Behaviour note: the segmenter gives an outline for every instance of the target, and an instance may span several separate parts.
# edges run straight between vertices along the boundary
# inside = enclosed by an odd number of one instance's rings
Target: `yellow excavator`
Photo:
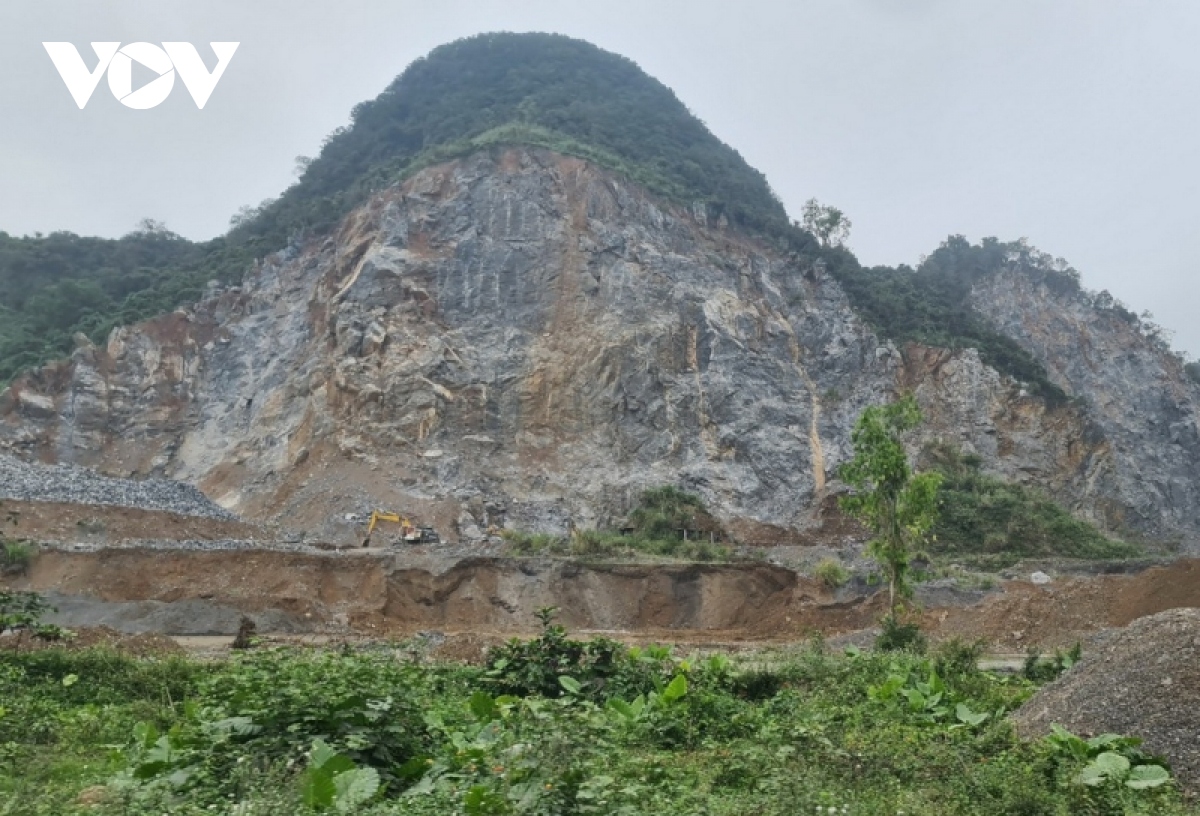
[[[366,536],[362,543],[363,548],[369,546],[373,531],[380,522],[396,523],[400,526],[401,534],[401,541],[412,544],[433,543],[440,543],[440,539],[433,527],[426,526],[420,527],[416,526],[406,517],[394,513],[376,510],[372,513],[369,522]]]

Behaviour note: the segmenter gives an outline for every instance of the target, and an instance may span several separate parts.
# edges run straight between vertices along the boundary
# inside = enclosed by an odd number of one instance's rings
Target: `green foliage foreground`
[[[252,652],[210,664],[179,658],[135,659],[104,651],[0,652],[0,815],[47,814],[393,814],[915,814],[1196,814],[1186,808],[1160,760],[1143,753],[1135,741],[1109,736],[1086,741],[1064,732],[1031,744],[1017,739],[1004,717],[1034,690],[1030,681],[981,673],[962,646],[925,658],[907,653],[828,655],[816,646],[775,656],[769,668],[746,669],[719,655],[681,659],[666,648],[625,648],[606,640],[590,646],[567,638],[546,613],[546,634],[494,650],[484,668],[424,664],[405,649]]]

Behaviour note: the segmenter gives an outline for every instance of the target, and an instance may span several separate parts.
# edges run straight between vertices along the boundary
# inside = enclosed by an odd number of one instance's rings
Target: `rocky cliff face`
[[[113,333],[104,349],[82,344],[70,360],[24,377],[0,398],[0,443],[27,457],[89,465],[111,474],[162,474],[194,483],[227,509],[328,535],[351,534],[344,516],[382,505],[436,523],[444,536],[473,538],[490,526],[558,529],[615,522],[644,487],[670,482],[701,493],[716,512],[750,540],[771,527],[805,529],[849,450],[849,429],[863,406],[914,387],[932,417],[925,433],[978,450],[995,470],[1042,485],[1098,519],[1143,520],[1144,489],[1122,459],[1137,436],[1136,413],[1111,426],[1073,406],[1051,410],[982,364],[974,353],[891,348],[861,323],[831,277],[692,211],[668,208],[622,180],[582,161],[542,151],[511,149],[431,168],[376,196],[324,240],[292,247],[265,260],[239,288],[214,293],[194,308]],[[1171,477],[1192,481],[1162,498],[1163,507],[1192,495],[1200,481],[1181,461]],[[1168,519],[1178,529],[1200,529],[1197,510],[1178,508]],[[1047,357],[1039,332],[1013,333]],[[1075,368],[1050,367],[1074,387]],[[1028,308],[1013,289],[1011,315]],[[1079,390],[1104,384],[1083,378]]]
[[[1099,508],[1110,525],[1131,527],[1155,536],[1181,536],[1193,543],[1200,528],[1200,386],[1185,374],[1181,360],[1116,309],[1097,307],[1094,296],[1053,286],[1038,276],[1012,268],[983,281],[973,293],[976,306],[1003,331],[1031,351],[1047,369],[1052,379],[1083,406],[1082,410],[1093,422],[1092,436],[1105,439],[1104,465],[1095,470],[1100,494],[1112,498]]]

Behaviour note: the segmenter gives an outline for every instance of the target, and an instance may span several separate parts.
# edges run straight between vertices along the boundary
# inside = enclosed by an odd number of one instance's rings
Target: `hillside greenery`
[[[227,235],[202,243],[191,243],[150,222],[119,240],[87,238],[65,233],[19,238],[0,233],[0,386],[25,369],[70,353],[77,332],[99,342],[113,326],[135,322],[196,300],[208,282],[237,283],[253,261],[306,236],[321,236],[372,193],[430,164],[506,145],[534,145],[585,158],[624,176],[671,202],[688,205],[702,200],[713,217],[723,216],[736,227],[759,234],[804,264],[822,263],[844,286],[854,307],[884,337],[955,348],[977,347],[988,363],[1056,403],[1065,397],[1038,363],[1015,342],[991,328],[966,300],[972,283],[1011,262],[1037,268],[1041,256],[1023,245],[987,240],[976,246],[954,236],[917,268],[863,268],[848,250],[791,222],[763,176],[688,111],[671,90],[625,58],[559,34],[483,34],[441,46],[407,67],[378,97],[353,107],[349,124],[330,133],[316,158],[298,157],[299,180],[278,197],[238,212]],[[1077,287],[1071,271],[1056,278]]]
[[[252,256],[219,239],[203,244],[193,243],[152,223],[119,239],[90,238],[59,231],[46,236],[14,237],[0,231],[0,388],[23,370],[66,356],[73,347],[75,334],[84,334],[93,342],[102,342],[114,327],[130,324],[198,300],[209,280],[229,283],[238,280]]]
[[[716,518],[710,514],[700,497],[669,484],[644,490],[622,528],[576,530],[566,537],[506,528],[502,534],[512,552],[519,555],[555,555],[594,559],[645,555],[693,561],[728,561],[734,554],[726,544],[727,535]]]
[[[1132,558],[1144,554],[1138,546],[1108,537],[1093,524],[1075,517],[1054,501],[1032,488],[982,473],[982,460],[976,455],[964,454],[949,445],[941,444],[928,447],[923,457],[929,467],[942,475],[937,520],[933,528],[933,539],[928,548],[930,555],[977,561],[980,566],[1000,569],[1025,558],[1055,557],[1096,560]]]
[[[1063,731],[1033,743],[1018,738],[1004,715],[1025,701],[1040,682],[978,671],[979,650],[952,643],[930,657],[905,652],[828,654],[818,641],[744,662],[719,653],[685,657],[661,646],[628,647],[604,638],[574,640],[544,610],[542,635],[491,649],[481,667],[431,662],[420,641],[333,649],[253,649],[233,657],[202,661],[173,656],[136,658],[103,649],[0,649],[0,812],[10,816],[160,816],[307,816],[329,812],[367,816],[469,814],[636,816],[663,813],[868,816],[903,813],[984,816],[1092,814],[1099,816],[1194,816],[1160,760],[1141,751],[1136,740],[1108,735],[1088,742]]]

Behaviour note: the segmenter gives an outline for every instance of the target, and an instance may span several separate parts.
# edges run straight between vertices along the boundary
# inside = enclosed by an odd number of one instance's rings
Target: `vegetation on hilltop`
[[[130,324],[198,300],[208,280],[237,281],[253,256],[218,239],[202,244],[191,242],[148,221],[141,228],[119,239],[90,238],[59,231],[46,236],[14,237],[0,231],[0,387],[26,369],[66,356],[80,332],[94,342],[102,342],[114,327]]]
[[[0,387],[20,371],[68,354],[76,332],[100,342],[113,326],[136,322],[196,300],[209,280],[236,283],[254,259],[280,249],[297,236],[322,234],[368,195],[428,164],[503,145],[536,145],[579,156],[614,170],[671,202],[705,202],[710,213],[766,238],[804,263],[822,263],[844,286],[854,307],[885,337],[942,346],[978,348],[986,362],[1054,402],[1066,398],[1040,364],[1014,341],[995,330],[966,302],[970,285],[1012,261],[1076,287],[1073,271],[1043,268],[1042,256],[1024,245],[987,239],[976,247],[955,235],[916,269],[864,268],[840,242],[849,223],[836,208],[817,208],[842,218],[837,224],[808,219],[819,236],[790,220],[765,178],[688,111],[669,88],[644,73],[633,61],[559,34],[483,34],[444,45],[412,63],[381,95],[353,107],[350,124],[328,135],[317,158],[300,158],[300,179],[276,199],[239,211],[225,236],[196,245],[150,222],[120,240],[85,238],[66,233],[16,239],[0,232]]]
[[[669,88],[643,72],[634,62],[585,42],[559,35],[494,33],[475,36],[438,47],[426,57],[416,60],[377,98],[354,106],[349,127],[340,128],[327,138],[320,155],[307,164],[301,180],[261,212],[245,229],[281,242],[297,227],[328,228],[371,189],[388,184],[428,150],[468,142],[500,127],[516,126],[596,148],[641,171],[651,190],[677,201],[705,200],[735,223],[753,224],[767,217],[786,224],[786,213],[763,177],[692,115]],[[524,141],[516,127],[511,138]]]

